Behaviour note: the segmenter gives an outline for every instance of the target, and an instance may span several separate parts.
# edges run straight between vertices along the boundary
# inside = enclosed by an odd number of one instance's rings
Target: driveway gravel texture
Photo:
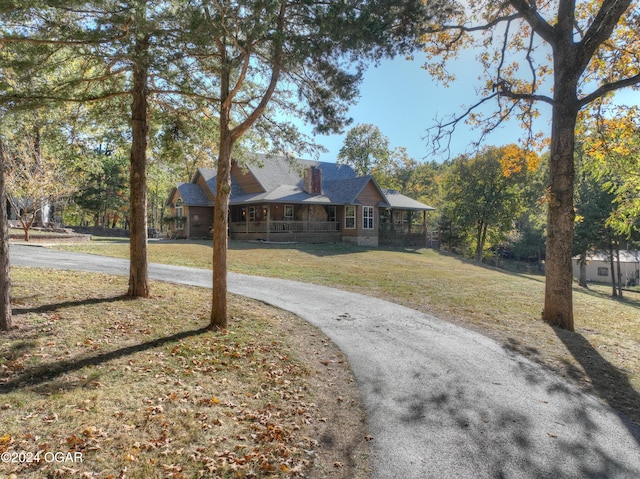
[[[640,428],[596,398],[580,391],[558,376],[488,338],[417,311],[376,298],[310,284],[230,273],[228,279],[229,292],[249,297],[292,312],[321,329],[345,354],[355,375],[367,414],[371,441],[371,475],[373,479],[410,478],[511,478],[515,479],[566,478],[640,478]],[[11,248],[11,265],[100,272],[128,276],[129,261],[14,244]],[[149,279],[212,288],[212,272],[201,269],[149,264]]]

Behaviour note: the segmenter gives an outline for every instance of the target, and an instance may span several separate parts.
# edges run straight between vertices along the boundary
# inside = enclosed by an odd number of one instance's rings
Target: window
[[[370,206],[363,206],[363,229],[373,229],[374,227],[374,207]]]
[[[328,221],[331,222],[335,222],[336,220],[336,207],[334,206],[329,206],[328,209]]]
[[[356,211],[355,206],[346,206],[345,209],[345,229],[354,229],[356,226]]]
[[[180,199],[176,201],[175,212],[175,230],[179,230],[184,228],[184,216],[183,201]]]
[[[293,205],[285,205],[284,208],[284,220],[287,221],[293,221],[294,217],[294,209]]]
[[[605,267],[598,267],[597,275],[600,276],[608,276],[609,274],[609,268]]]

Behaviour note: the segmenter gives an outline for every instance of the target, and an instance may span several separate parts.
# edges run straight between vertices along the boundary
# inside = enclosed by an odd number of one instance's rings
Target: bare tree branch
[[[518,13],[508,15],[496,18],[485,24],[473,26],[459,25],[444,25],[433,28],[433,27],[427,29],[427,33],[437,33],[452,30],[456,30],[460,32],[460,34],[456,39],[457,41],[463,33],[470,33],[490,30],[490,29],[503,22],[510,22],[522,17],[522,15]]]
[[[597,99],[603,96],[607,93],[627,87],[640,84],[640,73],[636,74],[636,75],[613,82],[604,84],[590,94],[580,99],[579,102],[580,107],[583,107]]]
[[[553,46],[557,41],[555,28],[551,25],[538,13],[535,0],[531,5],[527,0],[509,0],[509,2],[527,22],[536,33],[548,43]]]

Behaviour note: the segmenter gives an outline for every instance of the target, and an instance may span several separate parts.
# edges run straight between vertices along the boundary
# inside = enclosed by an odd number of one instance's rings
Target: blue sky
[[[431,155],[431,146],[426,139],[427,129],[435,124],[435,117],[442,119],[463,112],[480,98],[476,92],[483,82],[479,78],[481,67],[474,58],[475,51],[467,51],[456,63],[448,65],[449,71],[456,74],[457,80],[447,88],[437,83],[421,66],[425,60],[418,53],[415,60],[411,61],[401,58],[383,61],[380,66],[366,71],[360,90],[360,100],[349,111],[354,121],[352,126],[363,123],[369,123],[378,127],[389,139],[391,149],[405,147],[410,157],[416,160],[441,161],[447,158],[447,154]],[[472,142],[479,138],[480,132],[460,123],[453,137],[451,145],[451,157],[470,151]],[[515,120],[492,133],[483,144],[499,146],[517,142],[525,134]],[[319,136],[314,139],[329,151],[320,155],[322,161],[335,162],[345,135]],[[550,135],[551,106],[540,102],[538,106],[541,114],[534,129]],[[640,105],[640,92],[628,88],[617,92],[615,98],[617,103],[629,105]],[[489,102],[487,108],[495,108],[495,103]]]
[[[436,83],[421,66],[423,62],[418,55],[412,62],[403,58],[384,61],[378,68],[371,68],[366,72],[360,90],[361,96],[357,104],[350,109],[350,115],[354,121],[352,126],[362,123],[369,123],[378,127],[389,139],[391,148],[405,147],[411,157],[417,160],[432,160],[441,161],[446,155],[429,155],[431,148],[425,137],[428,128],[434,125],[436,116],[441,119],[463,111],[465,107],[478,101],[479,97],[475,92],[482,82],[478,78],[481,69],[470,54],[451,66],[450,70],[456,74],[457,80],[447,88]],[[459,125],[452,141],[452,156],[468,151],[472,142],[478,139],[480,132],[469,129],[466,125]],[[484,144],[499,145],[517,142],[523,131],[513,122],[496,131]],[[320,156],[321,161],[335,161],[344,140],[344,135],[319,136],[314,139],[330,151]],[[549,130],[550,107],[541,104],[542,115],[538,128]]]

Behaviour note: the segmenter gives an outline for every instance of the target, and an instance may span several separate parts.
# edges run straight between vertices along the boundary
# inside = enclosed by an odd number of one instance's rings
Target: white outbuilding
[[[587,256],[586,273],[586,277],[587,281],[612,284],[611,258],[608,252],[593,252]],[[623,285],[636,285],[640,284],[640,251],[621,250],[619,253],[621,277]],[[579,277],[580,271],[580,267],[577,255],[573,260],[573,271],[574,277]]]

